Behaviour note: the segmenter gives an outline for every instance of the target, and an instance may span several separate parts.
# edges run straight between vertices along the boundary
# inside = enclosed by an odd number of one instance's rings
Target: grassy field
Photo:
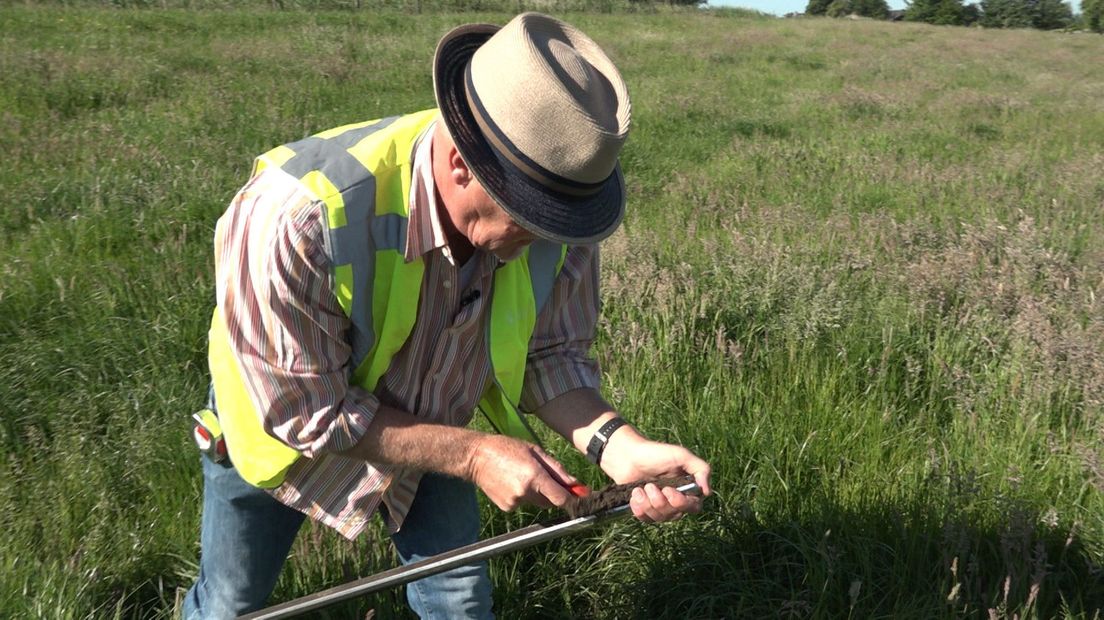
[[[634,131],[622,160],[632,191],[626,225],[604,246],[604,316],[598,347],[608,394],[647,433],[689,445],[714,463],[716,495],[703,515],[658,528],[624,522],[492,561],[499,616],[629,618],[1099,617],[1104,606],[1104,49],[1104,37],[827,20],[774,20],[737,13],[664,11],[565,15],[603,44],[621,68],[633,93]],[[0,407],[0,618],[167,617],[197,571],[200,472],[187,421],[206,391],[205,324],[213,300],[210,245],[214,223],[260,151],[332,126],[432,106],[429,58],[439,35],[465,21],[505,22],[509,15],[384,11],[158,10],[17,6],[0,7]],[[272,599],[285,600],[389,567],[395,559],[378,531],[354,544],[308,525]],[[327,617],[405,617],[401,591],[336,608]],[[505,515],[485,505],[486,536],[534,522],[537,511]],[[556,453],[591,483],[602,484],[599,474],[560,442]]]

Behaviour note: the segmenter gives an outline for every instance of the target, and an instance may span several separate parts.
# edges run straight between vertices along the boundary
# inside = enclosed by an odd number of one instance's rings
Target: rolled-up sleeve
[[[581,388],[600,388],[600,369],[597,361],[589,355],[594,341],[599,308],[599,253],[597,245],[571,247],[567,253],[562,269],[554,284],[549,300],[539,314],[530,345],[520,407],[524,411],[533,412],[547,402],[567,392]]]
[[[293,178],[272,168],[255,176],[236,196],[216,227],[215,243],[217,303],[228,328],[231,346],[252,402],[267,433],[308,457],[348,449],[361,440],[380,404],[372,393],[347,383],[350,351],[344,335],[350,324],[333,295],[329,262],[322,248],[322,205],[303,191]]]

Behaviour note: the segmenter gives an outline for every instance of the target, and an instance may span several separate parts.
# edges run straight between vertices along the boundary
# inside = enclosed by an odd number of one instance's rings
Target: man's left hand
[[[711,471],[709,464],[683,447],[647,440],[627,424],[611,436],[602,456],[601,467],[617,484],[625,484],[647,479],[692,475],[699,486],[704,497],[711,494],[709,479]],[[644,522],[660,522],[678,519],[689,513],[701,512],[702,498],[678,492],[673,487],[661,488],[654,484],[650,483],[634,490],[630,502],[630,507],[635,517]]]

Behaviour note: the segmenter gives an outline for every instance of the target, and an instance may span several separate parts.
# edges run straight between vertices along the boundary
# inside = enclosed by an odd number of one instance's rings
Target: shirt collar
[[[425,128],[415,144],[413,156],[407,238],[404,258],[408,263],[429,252],[440,248],[449,263],[455,266],[455,261],[447,244],[447,238],[441,223],[433,175],[431,151],[437,121],[433,121]]]

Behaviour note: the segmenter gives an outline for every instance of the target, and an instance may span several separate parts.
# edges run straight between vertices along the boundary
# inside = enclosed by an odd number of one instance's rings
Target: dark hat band
[[[473,117],[487,141],[499,155],[528,177],[548,188],[561,193],[573,196],[591,196],[599,193],[610,178],[595,183],[585,183],[566,178],[546,169],[519,150],[491,118],[480,100],[474,86],[471,74],[471,62],[464,69],[464,91]]]

